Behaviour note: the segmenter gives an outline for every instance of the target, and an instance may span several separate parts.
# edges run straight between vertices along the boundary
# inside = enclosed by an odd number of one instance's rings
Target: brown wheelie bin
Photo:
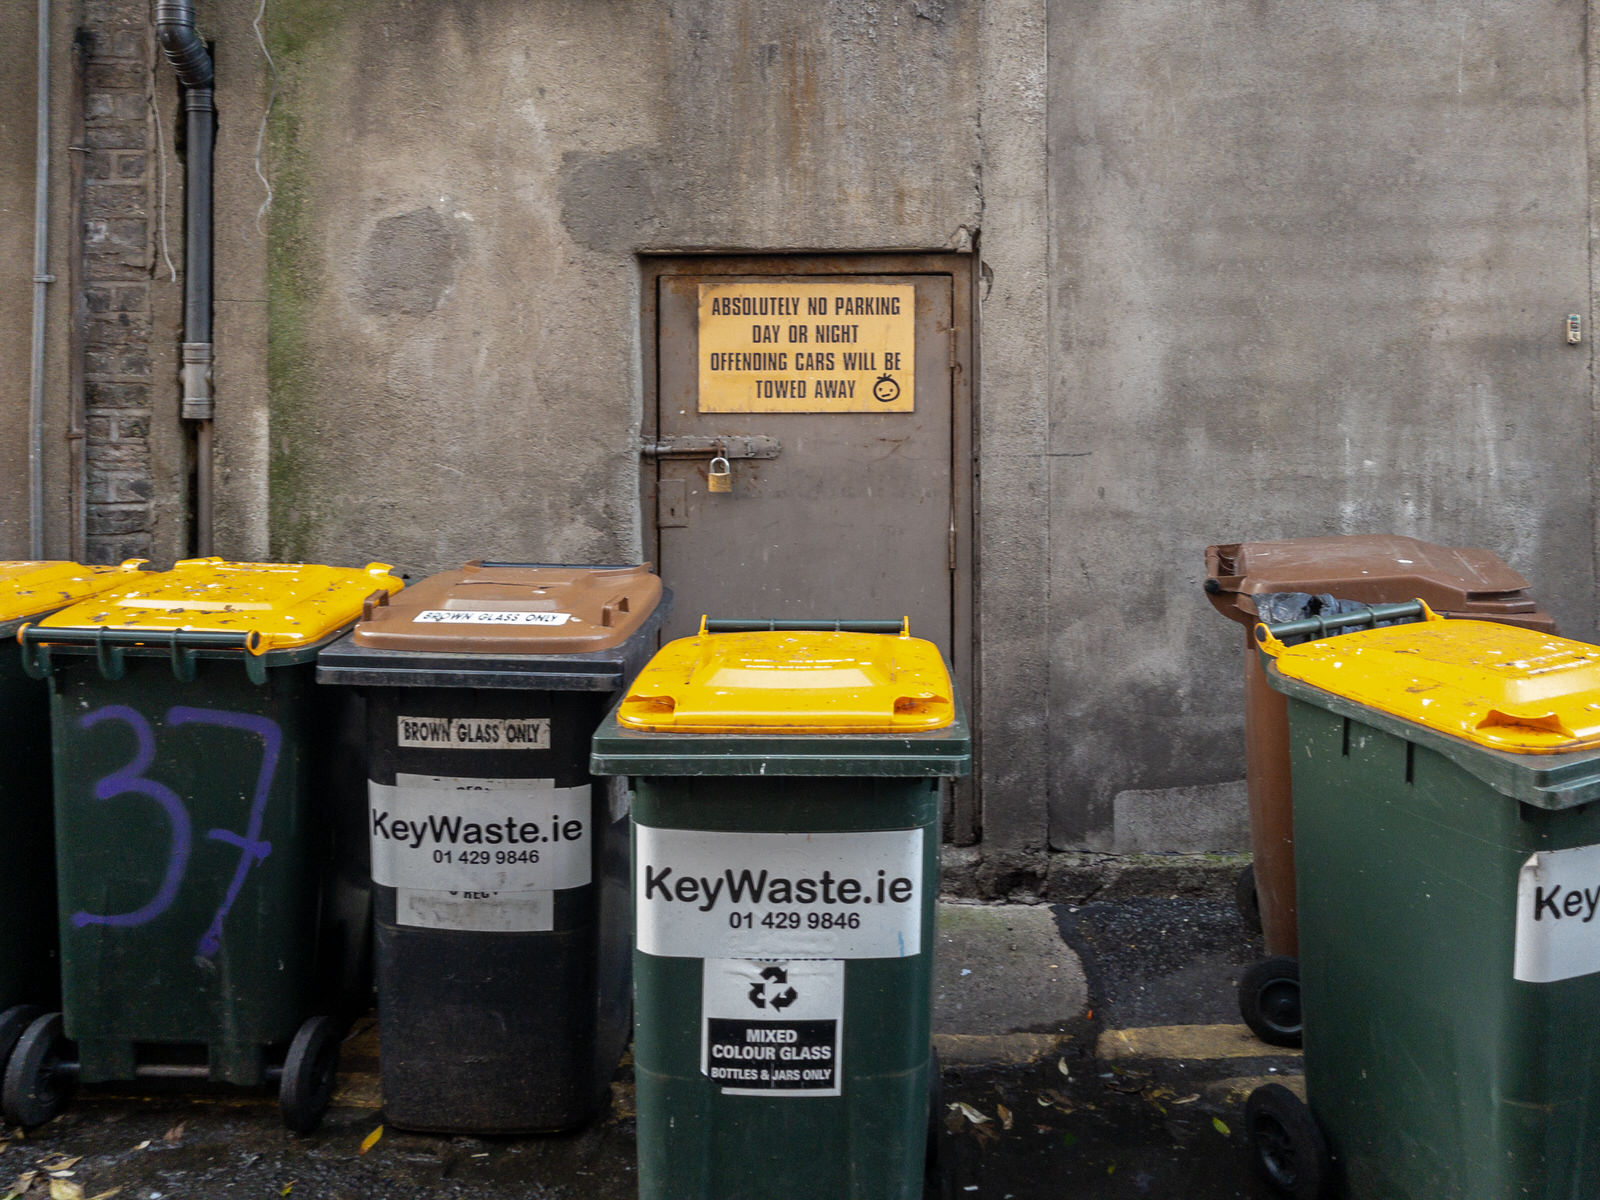
[[[1528,582],[1490,551],[1440,546],[1404,536],[1379,534],[1311,537],[1207,546],[1205,592],[1218,611],[1243,625],[1246,763],[1253,864],[1240,879],[1241,909],[1257,908],[1269,958],[1249,969],[1240,983],[1240,1013],[1259,1037],[1278,1045],[1300,1044],[1298,952],[1287,708],[1285,698],[1268,685],[1251,631],[1256,623],[1270,616],[1259,609],[1296,592],[1315,616],[1327,598],[1363,605],[1387,604],[1420,599],[1442,616],[1494,621],[1554,633],[1555,623],[1530,594]],[[1288,619],[1281,610],[1270,619]]]

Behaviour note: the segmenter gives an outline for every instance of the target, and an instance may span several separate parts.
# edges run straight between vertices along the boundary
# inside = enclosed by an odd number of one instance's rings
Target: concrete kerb
[[[1112,900],[1149,896],[1218,899],[1232,899],[1238,873],[1251,862],[1249,854],[1165,854],[1116,855],[1083,851],[1063,852],[988,850],[981,845],[969,847],[945,846],[941,855],[942,891],[948,900],[1083,904],[1093,900]]]

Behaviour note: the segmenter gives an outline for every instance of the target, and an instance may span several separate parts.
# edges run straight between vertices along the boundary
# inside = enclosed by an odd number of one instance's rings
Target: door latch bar
[[[640,448],[641,455],[648,458],[696,458],[717,455],[729,459],[773,459],[779,456],[781,447],[777,439],[765,436],[722,435],[716,436],[685,435],[662,438],[656,441],[643,443]]]

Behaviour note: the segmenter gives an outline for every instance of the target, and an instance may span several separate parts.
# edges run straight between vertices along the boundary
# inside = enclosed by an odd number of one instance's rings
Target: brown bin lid
[[[373,649],[458,653],[569,654],[608,650],[627,640],[648,618],[661,599],[662,585],[647,564],[629,567],[601,567],[485,564],[476,562],[423,579],[364,616],[351,635],[354,644]]]
[[[1488,550],[1438,546],[1402,535],[1328,536],[1207,546],[1205,590],[1219,612],[1245,624],[1256,620],[1254,594],[1292,592],[1326,594],[1363,603],[1388,603],[1420,598],[1437,612],[1486,616],[1553,630],[1553,623],[1528,593],[1528,581]]]

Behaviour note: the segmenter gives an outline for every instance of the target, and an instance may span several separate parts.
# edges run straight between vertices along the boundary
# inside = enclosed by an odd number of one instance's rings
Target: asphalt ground
[[[1264,952],[1231,905],[1218,900],[1135,898],[1076,906],[943,906],[937,959],[935,1042],[942,1063],[937,1177],[927,1194],[961,1200],[1108,1200],[1133,1197],[1191,1200],[1276,1197],[1256,1174],[1244,1133],[1244,1099],[1259,1082],[1278,1081],[1299,1089],[1300,1056],[1258,1043],[1238,1021],[1234,989],[1240,971]],[[338,1092],[320,1128],[305,1136],[285,1132],[272,1095],[83,1089],[60,1117],[24,1136],[12,1129],[0,1143],[0,1198],[159,1200],[287,1197],[339,1200],[457,1197],[463,1200],[610,1200],[636,1194],[632,1066],[619,1068],[605,1117],[575,1134],[530,1138],[441,1137],[402,1132],[384,1125],[374,1021],[360,1021],[345,1044]]]

